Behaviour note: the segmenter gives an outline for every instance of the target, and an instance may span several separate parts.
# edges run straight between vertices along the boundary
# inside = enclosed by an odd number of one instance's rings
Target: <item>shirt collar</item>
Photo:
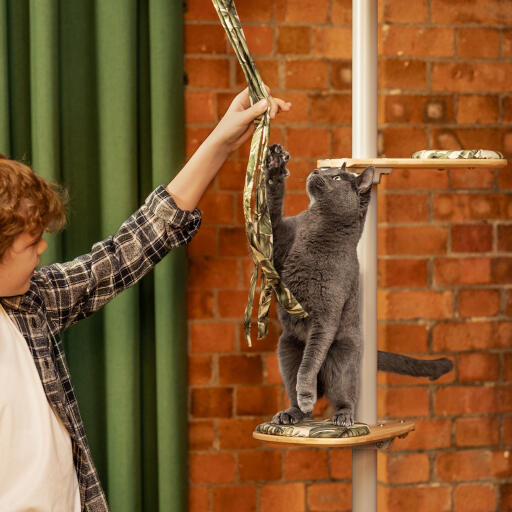
[[[24,313],[32,312],[34,309],[34,303],[36,295],[34,289],[34,284],[32,280],[29,290],[25,294],[9,297],[0,297],[0,301],[2,305],[6,308]]]

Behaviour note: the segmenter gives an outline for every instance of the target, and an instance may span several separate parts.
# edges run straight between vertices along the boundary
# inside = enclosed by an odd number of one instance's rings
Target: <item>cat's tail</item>
[[[427,377],[431,380],[435,380],[453,369],[453,364],[451,360],[447,358],[441,358],[433,360],[423,360],[404,355],[381,351],[378,351],[378,370],[416,377]]]

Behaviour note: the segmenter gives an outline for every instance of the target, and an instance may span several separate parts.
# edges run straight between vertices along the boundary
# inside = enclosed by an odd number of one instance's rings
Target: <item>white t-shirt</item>
[[[19,512],[80,512],[81,508],[78,482],[73,462],[71,439],[68,432],[49,404],[28,346],[19,330],[0,304],[0,511]]]

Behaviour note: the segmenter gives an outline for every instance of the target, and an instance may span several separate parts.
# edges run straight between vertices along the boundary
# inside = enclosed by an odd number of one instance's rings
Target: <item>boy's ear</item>
[[[372,166],[367,168],[357,177],[356,181],[358,189],[362,193],[366,192],[371,189],[375,172],[375,168]]]

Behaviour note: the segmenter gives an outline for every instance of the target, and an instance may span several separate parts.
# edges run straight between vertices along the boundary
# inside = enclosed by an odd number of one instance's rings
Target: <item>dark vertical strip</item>
[[[9,75],[8,28],[7,0],[0,0],[0,77],[4,77],[0,82],[0,153],[10,156],[11,152],[10,129],[10,112],[9,89]]]
[[[30,39],[29,26],[29,11],[28,0],[10,0],[7,5],[7,25],[13,28],[8,30],[8,46],[9,50],[8,71],[10,98],[10,127],[11,157],[30,163],[31,159],[30,98],[30,92],[29,43]]]
[[[141,411],[140,422],[141,426],[142,494],[142,510],[158,512],[158,466],[155,462],[158,458],[156,427],[156,394],[155,361],[156,357],[155,344],[154,277],[152,273],[142,280],[140,287],[140,336],[141,340],[140,349],[141,381]],[[151,168],[151,118],[149,37],[148,0],[140,0],[138,6],[138,73],[137,77],[138,117],[138,159],[139,181],[139,201],[141,204],[153,188]]]

